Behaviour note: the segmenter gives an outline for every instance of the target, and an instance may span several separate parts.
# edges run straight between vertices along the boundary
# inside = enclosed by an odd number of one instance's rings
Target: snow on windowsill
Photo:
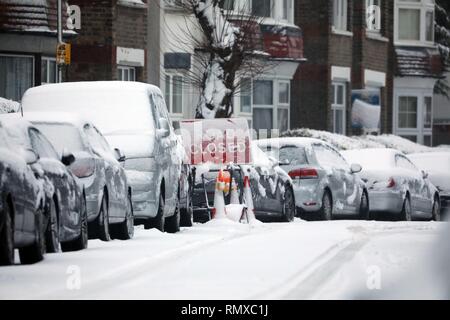
[[[375,31],[366,30],[366,36],[368,39],[385,42],[389,42],[389,39],[386,37],[382,36],[379,32]]]
[[[148,5],[141,0],[118,0],[117,4],[121,6],[133,8],[139,8],[146,9]]]
[[[353,32],[349,31],[336,29],[335,27],[332,27],[332,34],[344,36],[353,37]]]

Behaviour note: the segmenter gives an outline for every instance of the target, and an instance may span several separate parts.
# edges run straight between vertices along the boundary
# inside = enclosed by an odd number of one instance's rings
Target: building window
[[[34,86],[34,58],[31,56],[9,55],[0,55],[0,97],[17,101],[21,101],[21,99],[26,90]]]
[[[348,7],[347,0],[333,0],[333,26],[335,30],[346,31],[347,31],[347,15]]]
[[[417,128],[418,101],[418,97],[400,97],[399,100],[398,123],[398,127],[402,129],[411,128]]]
[[[272,1],[270,0],[252,0],[252,15],[260,17],[271,17],[272,15]]]
[[[118,66],[118,80],[121,81],[136,81],[136,68],[132,67],[120,66]]]
[[[290,97],[290,82],[280,81],[278,84],[278,103],[277,120],[278,128],[281,132],[286,132],[289,128],[289,119]]]
[[[397,41],[401,41],[409,43],[420,42],[430,43],[434,42],[434,13],[435,7],[434,0],[396,0],[396,17],[394,18],[396,25],[395,37]]]
[[[222,5],[224,10],[229,10],[231,11],[235,9],[235,0],[223,0]]]
[[[41,67],[41,84],[57,83],[57,69],[56,60],[52,58],[42,58]]]
[[[183,77],[179,75],[167,75],[165,82],[165,94],[166,102],[169,111],[173,114],[183,114]]]
[[[333,114],[333,132],[340,134],[345,134],[346,130],[346,84],[344,83],[339,83],[335,82],[332,86],[333,94],[332,112]]]
[[[252,86],[251,79],[249,78],[245,78],[241,80],[240,91],[240,109],[241,113],[251,113],[252,111]]]
[[[432,97],[425,97],[424,100],[424,106],[423,110],[424,116],[424,128],[427,129],[431,129],[432,127]]]
[[[371,23],[371,25],[367,25],[367,30],[371,32],[379,33],[381,29],[381,0],[366,0],[366,21]],[[369,14],[375,16],[371,19],[369,19]]]
[[[267,80],[258,80],[253,82],[253,101],[255,105],[259,105],[266,106],[270,105],[271,107],[273,104],[273,81]]]

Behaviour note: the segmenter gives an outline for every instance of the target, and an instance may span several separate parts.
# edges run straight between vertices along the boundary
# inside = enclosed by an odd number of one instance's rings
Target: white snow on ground
[[[251,226],[224,220],[217,220],[204,225],[197,225],[178,234],[172,235],[138,229],[134,240],[126,242],[115,241],[108,243],[91,241],[89,250],[74,253],[47,255],[44,262],[31,266],[15,266],[0,268],[0,299],[228,299],[290,299],[370,297],[378,292],[383,297],[396,297],[397,285],[407,278],[408,284],[401,293],[402,298],[421,296],[439,298],[449,298],[450,294],[441,290],[441,285],[445,283],[442,278],[437,277],[440,282],[427,284],[430,290],[420,290],[421,280],[430,275],[439,275],[435,270],[434,259],[426,259],[436,245],[439,235],[448,225],[444,223],[417,222],[409,223],[341,221],[308,223],[298,220],[291,224],[255,224]],[[374,265],[381,269],[382,291],[371,291],[367,289],[367,269]],[[79,273],[81,282],[81,290],[69,290],[75,283]]]

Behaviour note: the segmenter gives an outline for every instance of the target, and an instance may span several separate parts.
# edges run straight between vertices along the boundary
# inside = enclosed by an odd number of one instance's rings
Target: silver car
[[[363,182],[358,174],[362,169],[360,165],[355,164],[349,165],[339,152],[329,144],[320,140],[305,138],[282,138],[278,139],[260,140],[257,144],[270,156],[279,160],[280,166],[292,177],[297,210],[302,215],[317,217],[324,220],[329,220],[338,215],[357,215],[363,219],[369,219],[369,204],[368,193]]]
[[[49,114],[45,113],[28,113],[24,116],[37,127],[50,141],[60,155],[68,157],[72,154],[75,159],[69,168],[73,174],[79,178],[85,189],[89,225],[88,229],[90,238],[98,238],[104,241],[108,241],[112,238],[124,240],[132,239],[134,232],[134,219],[131,201],[131,189],[128,185],[125,171],[120,163],[125,161],[125,157],[121,154],[120,150],[112,151],[108,143],[94,125],[75,116],[62,113]]]
[[[393,214],[398,218],[402,220],[410,221],[414,218],[422,218],[440,220],[440,197],[437,188],[427,179],[427,175],[419,170],[402,152],[392,149],[365,149],[361,150],[344,151],[343,155],[349,161],[357,162],[362,164],[363,168],[361,175],[368,185],[371,212],[377,212]]]

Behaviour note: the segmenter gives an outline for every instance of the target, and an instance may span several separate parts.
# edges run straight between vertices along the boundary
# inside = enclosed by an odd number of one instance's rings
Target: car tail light
[[[391,177],[388,181],[387,186],[387,188],[394,188],[396,185],[396,183],[394,179],[392,178]]]
[[[95,163],[93,159],[77,159],[76,162],[71,165],[70,168],[73,174],[79,178],[84,178],[89,177],[93,175],[95,170]]]
[[[293,179],[316,179],[318,178],[318,174],[316,169],[304,168],[305,169],[300,169],[294,170],[289,172],[289,176]]]

